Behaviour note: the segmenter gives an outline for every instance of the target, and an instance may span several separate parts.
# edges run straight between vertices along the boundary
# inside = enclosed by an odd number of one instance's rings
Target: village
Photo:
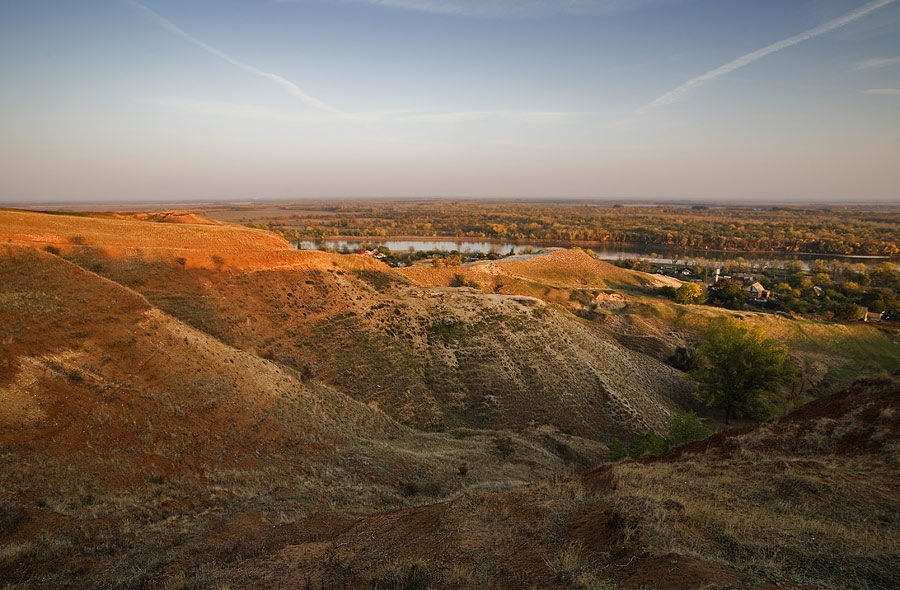
[[[886,262],[873,266],[836,260],[830,261],[816,260],[807,268],[797,261],[779,266],[760,266],[755,268],[744,261],[723,264],[710,261],[699,261],[694,265],[656,264],[643,261],[638,262],[620,261],[619,265],[634,268],[647,265],[651,273],[678,278],[681,282],[698,284],[705,295],[703,302],[737,310],[747,303],[761,310],[781,311],[797,315],[811,315],[826,319],[878,322],[900,319],[900,273],[895,266]]]

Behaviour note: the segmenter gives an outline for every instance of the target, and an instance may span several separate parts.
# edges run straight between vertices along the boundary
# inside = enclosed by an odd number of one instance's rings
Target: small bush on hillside
[[[672,418],[669,424],[669,432],[668,441],[670,446],[703,439],[707,437],[711,434],[711,430],[701,423],[695,412],[679,413]]]
[[[698,365],[697,362],[696,349],[685,347],[678,347],[672,355],[667,358],[667,363],[674,368],[686,372],[696,369]]]
[[[665,454],[668,451],[669,445],[667,440],[657,435],[653,429],[641,434],[640,434],[632,440],[628,447],[628,455],[634,459],[638,459],[648,454],[657,456]]]
[[[689,283],[685,283],[675,291],[675,301],[682,304],[697,304],[702,303],[705,299],[702,289],[698,284],[690,282]]]
[[[450,280],[449,286],[454,287],[469,287],[477,289],[480,289],[480,284],[475,281],[467,279],[464,275],[458,273]]]
[[[608,445],[608,451],[609,461],[616,462],[626,457],[627,455],[627,451],[624,445],[620,439],[616,438]]]
[[[702,424],[694,412],[676,414],[668,423],[669,435],[666,437],[659,437],[652,429],[636,436],[626,447],[620,439],[616,438],[608,445],[608,461],[616,462],[628,456],[634,459],[639,459],[647,455],[661,456],[667,453],[672,446],[705,438],[711,434],[711,430]]]
[[[676,289],[671,286],[664,286],[657,289],[656,293],[661,296],[669,299],[674,300],[676,295]]]
[[[48,245],[44,247],[45,251],[53,255],[59,256],[61,252],[60,251],[59,249],[53,246],[49,245]]]

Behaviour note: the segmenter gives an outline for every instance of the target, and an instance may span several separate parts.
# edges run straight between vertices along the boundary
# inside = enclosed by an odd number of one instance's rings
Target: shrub
[[[672,300],[674,300],[676,296],[676,290],[673,286],[665,286],[661,287],[657,290],[657,294]]]
[[[480,289],[480,284],[476,281],[471,280],[467,279],[463,274],[456,273],[449,283],[449,286],[454,287],[469,287],[477,289]]]
[[[695,412],[688,412],[686,413],[679,413],[670,420],[669,429],[668,444],[672,446],[705,438],[711,434],[711,430],[701,423]]]
[[[668,450],[669,445],[667,440],[657,435],[653,429],[639,435],[628,445],[628,455],[633,458],[638,459],[648,454],[657,456],[665,454]]]
[[[687,372],[697,368],[697,363],[696,350],[692,348],[682,347],[678,347],[672,355],[667,359],[667,363],[674,368]]]
[[[624,445],[620,439],[614,438],[608,447],[608,457],[610,462],[616,462],[627,456],[627,451]]]

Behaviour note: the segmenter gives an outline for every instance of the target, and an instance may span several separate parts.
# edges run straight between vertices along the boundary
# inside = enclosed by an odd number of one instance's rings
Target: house
[[[771,291],[764,288],[762,284],[757,281],[751,284],[748,288],[750,295],[751,299],[758,301],[762,301],[767,300],[771,297]]]
[[[881,322],[884,316],[883,312],[873,312],[869,311],[867,307],[861,307],[862,321],[867,322]]]

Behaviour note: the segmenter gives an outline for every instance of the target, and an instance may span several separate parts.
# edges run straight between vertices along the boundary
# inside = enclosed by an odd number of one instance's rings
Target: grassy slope
[[[660,551],[696,555],[779,577],[843,588],[896,588],[900,582],[896,565],[900,550],[900,502],[896,493],[900,460],[900,389],[895,381],[869,382],[809,404],[784,417],[756,428],[739,430],[690,445],[662,461],[623,464],[613,467],[615,491],[612,498],[626,523],[640,531],[641,541]]]
[[[100,259],[83,254],[72,259],[114,280],[137,289],[163,310],[231,345],[305,371],[367,403],[372,403],[406,424],[433,430],[465,426],[484,428],[552,424],[570,433],[605,440],[651,427],[661,428],[690,388],[674,370],[619,345],[607,333],[556,308],[529,300],[478,294],[462,289],[424,289],[408,285],[403,277],[387,270],[355,271],[332,265],[306,271],[215,272],[133,260]]]
[[[582,588],[587,589],[810,588],[890,589],[900,584],[896,563],[900,548],[900,500],[897,496],[900,422],[900,391],[896,382],[869,382],[810,404],[780,419],[755,427],[737,429],[679,448],[663,460],[628,461],[603,468],[583,477],[571,474],[502,492],[474,492],[444,503],[336,522],[317,517],[295,522],[273,531],[241,531],[265,549],[240,561],[215,561],[212,546],[199,548],[197,562],[212,563],[208,579],[250,588],[266,588],[299,581],[314,587],[439,588]],[[190,562],[179,565],[190,572]]]
[[[424,317],[427,347],[449,352],[465,332],[453,318],[513,321],[536,306],[511,303],[508,317],[486,303],[472,313],[465,289],[443,292],[398,314],[379,305],[408,288],[392,273],[327,256],[288,272],[186,269],[162,256],[109,257],[99,247],[63,247],[63,255],[142,290],[150,300],[54,257],[26,248],[5,246],[0,269],[0,438],[4,468],[0,474],[0,579],[31,587],[58,586],[66,582],[88,587],[141,587],[164,580],[169,587],[271,587],[303,580],[401,587],[429,584],[439,587],[693,588],[713,583],[756,588],[814,579],[831,587],[896,588],[897,530],[897,390],[866,398],[872,387],[843,396],[847,404],[744,431],[666,462],[624,463],[583,480],[574,474],[545,479],[563,463],[551,451],[586,443],[548,431],[513,434],[457,429],[445,434],[417,434],[375,410],[254,354],[278,357],[284,337],[305,337],[303,363],[327,348],[313,333],[291,332],[284,325],[296,316],[340,324],[349,320],[328,310],[360,301],[357,313],[378,329],[346,330],[345,347]],[[867,326],[837,326],[743,313],[795,347],[806,359],[860,372],[893,366],[895,338]],[[632,299],[626,309],[610,312],[598,326],[673,345],[692,339],[719,310]],[[385,341],[364,343],[356,364],[371,362],[367,380],[405,357],[379,358]],[[599,327],[554,310],[564,337],[578,324],[589,338],[609,340]],[[384,510],[456,494],[467,492],[446,503],[390,511]],[[855,362],[845,353],[847,345],[859,346],[869,357]],[[155,308],[174,308],[201,332]],[[540,483],[505,491],[488,491],[538,479]],[[514,360],[504,356],[492,372]]]
[[[512,259],[489,262],[481,262],[466,266],[441,266],[419,265],[399,269],[400,273],[423,287],[450,286],[459,276],[486,292],[535,296],[547,301],[566,305],[573,290],[589,289],[598,290],[625,290],[662,285],[667,280],[645,273],[620,268],[607,262],[595,259],[579,248],[557,250],[522,260]]]
[[[763,326],[768,335],[788,345],[791,354],[800,362],[803,393],[810,393],[813,386],[820,394],[845,387],[854,379],[886,372],[893,373],[900,369],[900,336],[894,331],[859,322],[839,323],[790,318],[779,314],[752,312],[736,312],[704,306],[684,306],[647,298],[631,301],[627,308],[604,317],[602,322],[622,339],[630,336],[637,340],[644,338],[666,343],[660,354],[669,354],[674,346],[695,343],[712,320],[729,315],[736,315],[749,322]]]
[[[492,263],[490,273],[475,267],[427,267],[403,269],[404,274],[423,284],[446,284],[460,273],[468,280],[476,282],[481,289],[488,291],[497,288],[503,293],[534,296],[577,312],[586,309],[585,303],[598,293],[616,290],[625,295],[623,305],[605,305],[601,302],[588,315],[623,345],[663,361],[679,346],[694,345],[713,319],[736,314],[748,321],[762,325],[771,336],[786,344],[801,366],[802,382],[796,388],[808,393],[814,386],[820,393],[843,388],[855,379],[884,372],[892,373],[900,369],[900,335],[895,331],[857,322],[843,324],[791,318],[780,314],[753,312],[735,312],[707,306],[684,306],[649,296],[644,292],[652,276],[625,270],[591,258],[578,249],[523,260]],[[798,395],[793,402],[804,402],[808,396]]]
[[[40,587],[76,580],[93,587],[106,583],[122,587],[161,575],[163,567],[188,551],[191,540],[217,522],[240,517],[262,526],[329,508],[345,513],[365,513],[451,495],[474,487],[503,487],[544,477],[564,464],[553,451],[560,437],[551,433],[521,434],[471,431],[448,434],[423,434],[407,429],[381,413],[334,390],[298,376],[292,370],[221,343],[159,311],[138,294],[51,255],[29,247],[3,245],[0,254],[0,368],[0,449],[4,460],[0,488],[0,580]],[[595,456],[599,449],[581,449]]]
[[[202,224],[153,222],[154,215],[143,221],[140,216],[124,217],[90,217],[85,215],[52,214],[0,209],[0,240],[43,248],[53,247],[68,256],[86,253],[107,258],[134,258],[180,265],[189,268],[240,269],[307,268],[330,264],[334,257],[318,252],[297,252],[287,241],[271,232],[227,224]],[[382,264],[370,259],[356,258],[355,262],[361,268],[385,268]]]

